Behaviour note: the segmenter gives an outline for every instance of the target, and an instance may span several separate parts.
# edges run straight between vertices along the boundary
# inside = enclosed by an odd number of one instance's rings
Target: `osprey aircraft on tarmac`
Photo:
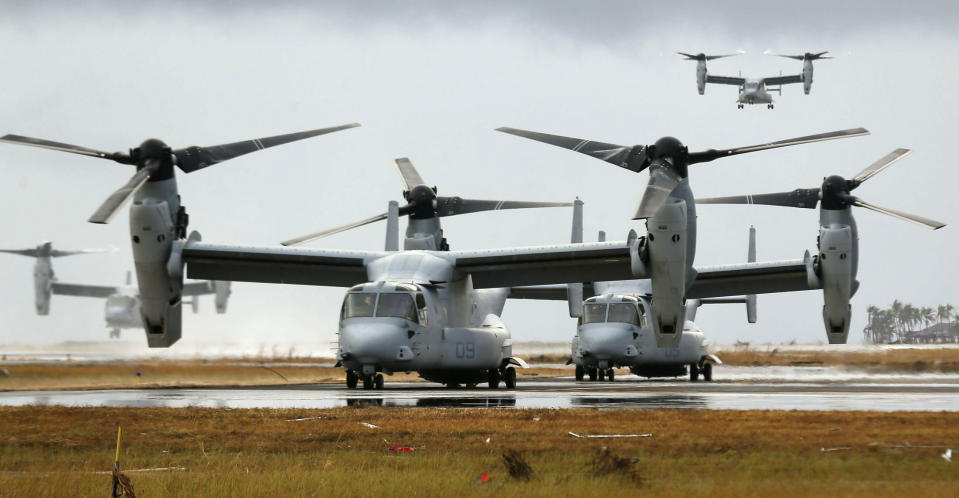
[[[652,291],[649,279],[514,288],[510,297],[524,299],[567,300],[571,317],[578,318],[577,331],[571,343],[571,357],[569,363],[575,364],[575,377],[578,382],[588,376],[591,381],[615,380],[615,367],[629,368],[634,374],[646,377],[675,377],[688,374],[693,382],[702,374],[706,381],[712,380],[712,364],[721,364],[720,359],[708,353],[706,338],[694,323],[697,308],[704,304],[746,304],[748,323],[756,322],[756,296],[692,299],[686,301],[683,331],[678,347],[658,347],[647,319]],[[583,243],[582,200],[575,200],[571,243]],[[755,229],[750,227],[748,262],[756,262]],[[605,242],[605,232],[600,231],[599,242]]]
[[[36,248],[16,250],[0,249],[0,252],[35,257],[34,272],[35,307],[38,315],[44,316],[49,314],[51,295],[60,295],[99,298],[105,299],[105,322],[110,331],[110,338],[119,338],[121,328],[142,328],[142,321],[140,317],[140,302],[138,290],[132,284],[130,272],[127,271],[126,286],[110,286],[60,283],[53,272],[51,258],[82,254],[104,252],[100,250],[63,251],[52,249],[52,242],[45,242]],[[198,312],[198,295],[214,294],[217,313],[222,314],[226,312],[227,302],[230,292],[230,282],[201,281],[186,283],[183,287],[183,296],[193,296],[191,303],[194,313]]]
[[[480,211],[475,207],[490,203],[436,197],[436,191],[404,172],[409,191],[404,212],[410,217],[406,250],[352,250],[204,243],[197,231],[186,236],[188,218],[180,206],[173,165],[190,172],[197,156],[205,167],[206,148],[173,151],[158,141],[149,141],[122,160],[137,165],[140,182],[132,188],[131,238],[141,296],[141,316],[150,347],[169,347],[182,337],[182,278],[345,287],[349,289],[341,325],[344,329],[358,318],[356,334],[379,341],[359,354],[344,349],[351,334],[340,334],[340,346],[368,389],[381,382],[375,373],[396,371],[382,367],[387,359],[418,358],[415,371],[452,384],[477,382],[475,375],[492,356],[507,361],[505,328],[495,312],[501,297],[514,287],[587,282],[650,279],[652,295],[648,312],[658,347],[678,347],[684,329],[686,300],[853,286],[854,276],[845,266],[807,256],[801,259],[694,268],[695,236],[695,207],[687,176],[687,166],[737,154],[866,134],[866,129],[849,130],[732,149],[691,152],[677,139],[666,136],[651,146],[627,147],[509,129],[513,133],[572,149],[636,172],[650,168],[650,179],[634,218],[647,220],[647,236],[639,237],[633,232],[621,241],[473,250],[446,250],[437,219],[449,205],[452,214]],[[845,342],[848,330],[848,292],[844,303],[827,299],[825,313],[829,342]],[[105,157],[98,151],[34,139],[11,140],[7,141]],[[822,226],[824,253],[856,251],[856,246],[839,246],[831,227]],[[392,204],[386,215],[388,233],[398,233],[399,204]],[[222,152],[225,159],[260,148],[227,146]],[[487,370],[487,381],[495,388],[496,375],[511,375],[506,362],[495,372]],[[446,328],[420,327],[422,311],[426,321],[445,320]],[[269,141],[276,145],[311,135],[293,134]],[[110,215],[121,205],[123,198],[108,205]],[[387,249],[398,249],[398,241],[389,237]],[[848,236],[848,227],[836,230]],[[445,306],[437,306],[443,293]],[[378,317],[382,305],[387,316]]]
[[[813,79],[813,61],[832,58],[825,55],[828,51],[816,53],[807,53],[800,55],[791,55],[773,54],[779,56],[803,61],[803,68],[802,73],[793,75],[783,75],[761,78],[749,78],[711,75],[707,72],[706,61],[732,56],[739,54],[711,55],[676,52],[687,59],[697,61],[696,75],[698,93],[703,96],[707,83],[733,85],[739,88],[737,106],[740,110],[747,104],[766,104],[769,109],[774,109],[773,97],[769,93],[774,92],[782,93],[782,84],[803,83],[804,93],[809,95]]]

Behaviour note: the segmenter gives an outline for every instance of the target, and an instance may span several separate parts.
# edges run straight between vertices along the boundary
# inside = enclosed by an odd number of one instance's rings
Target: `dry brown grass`
[[[954,496],[959,488],[958,464],[941,460],[942,446],[959,447],[959,413],[792,412],[669,410],[494,410],[382,408],[372,407],[319,410],[221,410],[217,409],[9,407],[0,410],[0,494],[7,496],[87,496],[108,494],[110,475],[91,473],[111,469],[117,424],[124,427],[123,469],[185,467],[185,472],[129,473],[142,496],[415,496],[511,494],[525,496],[622,496],[643,493],[653,496],[846,496]],[[534,476],[528,481],[509,478],[503,455],[512,451],[528,464]],[[567,431],[598,434],[652,432],[653,438],[592,440],[569,438]],[[413,446],[412,453],[389,453],[389,445]],[[477,482],[483,471],[493,477],[488,483]],[[822,447],[849,449],[823,453]],[[378,425],[373,430],[360,422]]]
[[[717,349],[716,353],[725,364],[744,366],[840,366],[851,368],[878,371],[914,371],[959,372],[959,348],[916,349],[894,348],[879,350],[852,350],[848,351],[834,350],[825,351],[819,350],[777,349],[767,350],[734,348]]]

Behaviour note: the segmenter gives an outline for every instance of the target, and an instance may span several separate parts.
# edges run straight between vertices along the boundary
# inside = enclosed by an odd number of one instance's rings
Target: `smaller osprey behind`
[[[740,110],[747,104],[766,104],[768,109],[773,109],[774,105],[771,93],[776,91],[781,97],[782,93],[782,84],[803,83],[804,93],[809,95],[813,79],[813,61],[823,59],[831,59],[827,55],[827,51],[797,55],[772,54],[768,51],[763,53],[803,61],[803,73],[792,75],[783,75],[760,78],[745,78],[741,75],[733,77],[713,75],[708,73],[706,61],[745,53],[740,50],[738,54],[717,55],[711,56],[700,53],[695,55],[682,52],[676,52],[687,60],[697,61],[696,77],[698,93],[703,96],[707,83],[733,85],[739,88],[737,106]]]

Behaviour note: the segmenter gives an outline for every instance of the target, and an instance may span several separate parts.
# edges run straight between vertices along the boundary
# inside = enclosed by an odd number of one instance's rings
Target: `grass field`
[[[321,410],[222,410],[218,409],[9,407],[0,409],[0,494],[7,496],[104,496],[109,494],[110,475],[97,473],[111,470],[117,424],[125,429],[121,463],[123,469],[175,468],[180,470],[129,473],[139,496],[481,496],[503,493],[518,496],[623,496],[641,493],[652,496],[955,496],[959,491],[959,461],[949,463],[939,456],[947,445],[959,449],[959,413],[790,412],[670,410],[507,410],[417,409],[368,407]],[[502,455],[512,451],[533,470],[530,479],[510,476]],[[615,439],[572,438],[567,432],[583,434],[653,433],[651,438]],[[389,446],[412,447],[412,452],[390,453]],[[477,479],[484,471],[491,478],[485,483]]]

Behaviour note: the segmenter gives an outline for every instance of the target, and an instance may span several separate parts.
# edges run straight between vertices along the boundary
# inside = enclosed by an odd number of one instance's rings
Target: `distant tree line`
[[[883,309],[876,306],[867,307],[868,323],[863,332],[866,340],[875,343],[918,343],[941,342],[959,342],[959,316],[951,304],[940,305],[936,308],[915,306],[895,300],[888,308]]]

